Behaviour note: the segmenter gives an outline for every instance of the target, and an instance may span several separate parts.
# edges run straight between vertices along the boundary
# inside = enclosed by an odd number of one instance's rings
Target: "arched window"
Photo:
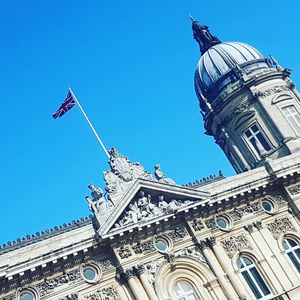
[[[300,274],[300,247],[298,243],[294,240],[290,238],[286,238],[288,239],[283,240],[282,244],[285,251],[285,252],[293,263],[294,265],[297,269]]]
[[[237,263],[238,267],[240,270],[245,280],[252,291],[256,298],[257,299],[271,299],[272,295],[269,289],[258,270],[253,260],[248,257],[244,256],[242,256],[238,258]]]
[[[176,283],[173,290],[175,296],[174,300],[199,300],[199,299],[196,295],[194,290],[192,286],[186,282],[182,281],[180,281]]]
[[[297,135],[300,135],[300,116],[294,105],[288,105],[290,106],[283,107],[282,110],[285,117]]]

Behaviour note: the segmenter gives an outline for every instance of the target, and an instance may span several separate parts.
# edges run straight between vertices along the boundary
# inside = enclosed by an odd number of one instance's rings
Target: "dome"
[[[200,59],[196,70],[195,79],[195,83],[198,83],[202,89],[208,89],[220,78],[238,65],[241,65],[245,63],[260,59],[264,59],[261,53],[254,48],[249,45],[243,43],[233,42],[225,42],[213,46],[206,51]]]

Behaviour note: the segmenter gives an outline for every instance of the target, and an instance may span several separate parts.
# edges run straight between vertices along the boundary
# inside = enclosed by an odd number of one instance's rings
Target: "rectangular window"
[[[260,157],[263,151],[268,152],[271,150],[271,146],[267,139],[256,123],[252,125],[244,132],[244,136],[248,144],[253,151],[257,158],[261,158]]]
[[[300,117],[298,112],[294,106],[292,105],[288,105],[290,106],[283,107],[282,110],[284,115],[291,126],[298,136],[299,134],[300,136]]]

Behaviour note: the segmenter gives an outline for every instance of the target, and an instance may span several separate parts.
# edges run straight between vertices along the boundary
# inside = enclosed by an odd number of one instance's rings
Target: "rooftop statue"
[[[155,177],[157,180],[158,181],[170,184],[175,184],[173,185],[177,184],[170,178],[165,178],[165,176],[161,169],[160,170],[160,165],[158,164],[157,163],[154,167],[154,173]]]
[[[88,196],[85,197],[88,202],[89,206],[89,209],[94,213],[106,213],[112,209],[113,205],[110,200],[107,200],[104,196],[103,190],[100,187],[96,188],[93,184],[89,184],[88,187],[91,191],[91,198]]]

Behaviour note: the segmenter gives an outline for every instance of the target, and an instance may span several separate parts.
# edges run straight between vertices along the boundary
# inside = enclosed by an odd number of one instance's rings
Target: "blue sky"
[[[235,173],[212,138],[203,134],[203,124],[193,86],[193,74],[200,55],[197,44],[192,38],[191,25],[185,10],[189,10],[192,15],[209,26],[213,34],[223,41],[239,41],[249,43],[266,55],[272,54],[282,65],[293,70],[292,78],[296,84],[300,81],[300,71],[296,67],[300,65],[299,18],[300,1],[291,1],[285,4],[281,1],[243,1],[150,0],[106,1],[98,0],[82,1],[70,0],[34,1],[0,0],[0,33],[2,41],[0,49],[1,72],[0,87],[1,107],[0,188],[1,194],[0,243],[62,224],[89,214],[84,196],[88,194],[87,184],[92,183],[103,188],[102,172],[108,168],[107,159],[76,106],[61,119],[53,120],[51,116],[65,98],[68,84],[70,84],[108,148],[114,146],[133,161],[138,161],[151,173],[155,164],[160,163],[163,171],[178,183],[185,183],[216,173],[220,168],[227,177]]]

